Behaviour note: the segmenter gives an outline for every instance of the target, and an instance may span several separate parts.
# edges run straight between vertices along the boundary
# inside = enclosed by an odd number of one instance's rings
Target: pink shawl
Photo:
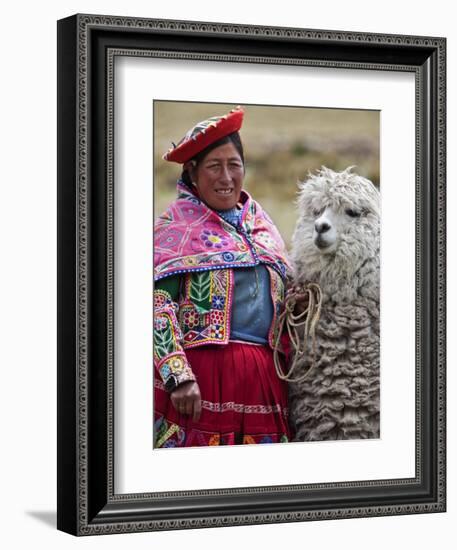
[[[203,203],[193,191],[181,181],[177,181],[178,197],[156,221],[154,229],[154,277],[156,281],[175,274],[216,269],[254,266],[260,263],[268,264],[275,268],[284,278],[289,265],[283,240],[271,219],[257,202],[253,200],[246,191],[242,190],[241,201],[243,205],[240,226],[236,228],[225,220],[216,212]]]

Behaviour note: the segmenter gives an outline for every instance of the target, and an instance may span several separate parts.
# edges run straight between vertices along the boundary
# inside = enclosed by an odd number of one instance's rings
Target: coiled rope
[[[292,288],[286,293],[284,310],[280,315],[278,321],[278,331],[274,345],[273,354],[275,367],[279,378],[289,382],[298,382],[303,380],[308,377],[315,367],[316,345],[315,330],[321,314],[322,298],[322,292],[320,286],[316,283],[308,282],[301,286]],[[286,325],[293,352],[293,357],[292,362],[287,373],[283,370],[279,356],[280,338]],[[307,351],[309,338],[312,343],[312,349],[311,366],[307,369],[305,373],[294,378],[292,376],[299,361],[303,358]],[[303,300],[306,305],[304,310],[298,314],[294,313],[296,305]],[[303,335],[300,340],[299,327],[303,327]]]

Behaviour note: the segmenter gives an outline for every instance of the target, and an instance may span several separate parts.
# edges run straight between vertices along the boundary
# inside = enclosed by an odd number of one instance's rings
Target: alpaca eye
[[[355,218],[360,217],[360,213],[354,210],[350,209],[346,209],[345,212],[348,216]]]
[[[324,209],[313,209],[312,212],[313,216],[317,218],[318,217],[322,214],[323,210]]]

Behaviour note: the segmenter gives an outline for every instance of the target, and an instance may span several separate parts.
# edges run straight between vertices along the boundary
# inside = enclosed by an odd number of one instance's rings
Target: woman
[[[284,279],[288,265],[283,241],[270,218],[242,187],[245,172],[243,150],[239,134],[244,112],[238,107],[224,116],[211,118],[198,124],[164,155],[165,160],[182,164],[184,169],[177,185],[178,197],[160,217],[155,225],[154,254],[155,288],[154,293],[155,447],[245,444],[249,443],[286,442],[291,436],[287,421],[287,389],[276,373],[272,350],[276,338],[277,322],[284,298]]]

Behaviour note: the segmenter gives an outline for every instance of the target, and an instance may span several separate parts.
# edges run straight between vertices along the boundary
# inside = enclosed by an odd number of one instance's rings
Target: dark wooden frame
[[[227,24],[85,15],[77,15],[58,21],[58,495],[58,529],[79,535],[297,521],[445,511],[445,153],[445,38],[440,38],[341,32]],[[127,55],[216,60],[222,62],[270,63],[415,72],[416,84],[416,345],[416,473],[415,478],[305,485],[164,493],[118,495],[113,490],[113,181],[113,61],[116,55]]]

